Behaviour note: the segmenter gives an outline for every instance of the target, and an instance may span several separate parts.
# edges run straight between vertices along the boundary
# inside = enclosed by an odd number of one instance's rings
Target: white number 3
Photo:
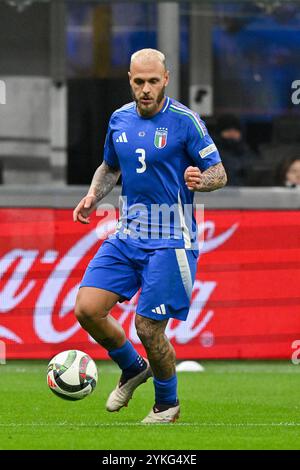
[[[141,167],[136,169],[136,172],[139,173],[143,173],[146,169],[146,165],[145,161],[146,155],[145,150],[141,148],[137,149],[136,149],[135,153],[141,156],[138,157],[139,162],[143,165]]]

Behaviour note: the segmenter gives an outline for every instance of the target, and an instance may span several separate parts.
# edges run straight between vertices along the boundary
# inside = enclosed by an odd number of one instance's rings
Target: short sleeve
[[[110,167],[115,168],[119,168],[120,166],[119,164],[119,160],[114,147],[113,138],[113,128],[112,130],[113,115],[109,123],[105,141],[104,148],[104,160]]]
[[[187,150],[188,154],[201,171],[204,171],[210,167],[216,164],[221,162],[221,160],[217,147],[208,133],[207,129],[203,122],[197,114],[193,112],[193,118],[189,119],[188,129],[187,136]]]

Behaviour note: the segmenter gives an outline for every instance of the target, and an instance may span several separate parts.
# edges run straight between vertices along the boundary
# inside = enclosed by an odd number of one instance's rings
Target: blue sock
[[[130,341],[127,340],[123,346],[119,348],[112,350],[108,352],[109,356],[115,361],[126,375],[134,375],[146,367],[146,363],[142,357],[136,351]]]
[[[174,405],[177,401],[177,378],[176,374],[170,378],[166,380],[160,380],[154,377],[155,397],[155,404],[165,404]]]

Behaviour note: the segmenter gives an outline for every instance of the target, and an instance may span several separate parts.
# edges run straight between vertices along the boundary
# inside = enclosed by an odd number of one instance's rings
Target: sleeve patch
[[[212,153],[216,151],[217,151],[216,145],[214,144],[210,144],[210,145],[199,151],[199,154],[202,159],[206,157]]]

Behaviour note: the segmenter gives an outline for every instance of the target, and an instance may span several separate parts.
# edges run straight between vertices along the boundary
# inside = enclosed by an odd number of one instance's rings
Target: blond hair
[[[155,49],[147,48],[139,50],[132,54],[130,62],[130,68],[132,63],[132,62],[139,59],[143,61],[151,60],[155,59],[162,63],[162,64],[166,71],[166,62],[165,55],[161,52]]]

